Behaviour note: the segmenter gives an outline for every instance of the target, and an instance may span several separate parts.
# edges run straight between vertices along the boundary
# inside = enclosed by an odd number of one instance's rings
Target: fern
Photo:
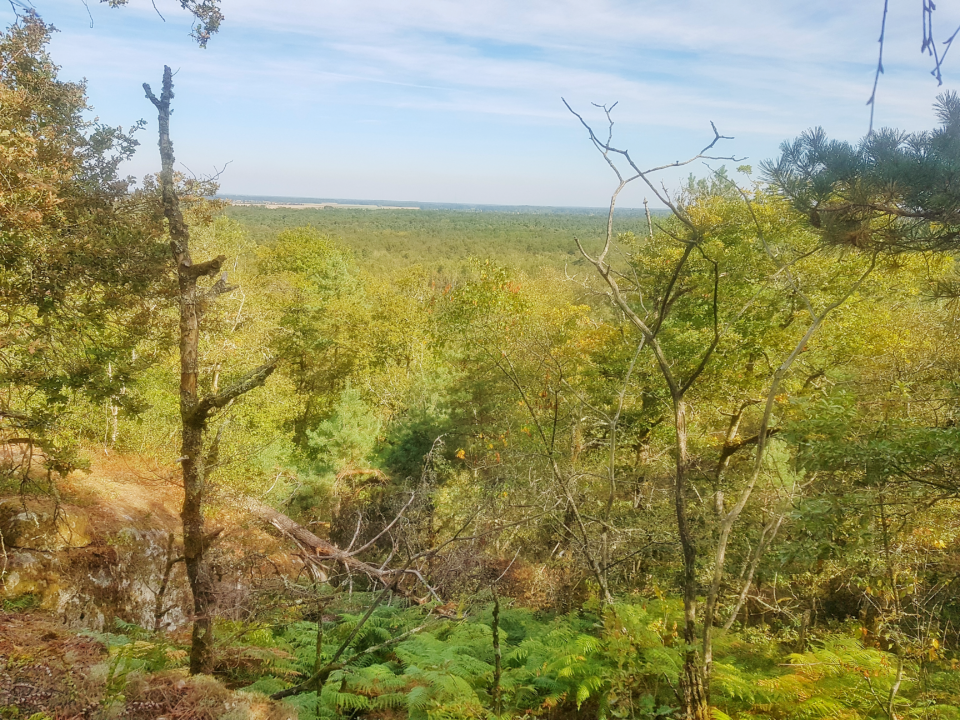
[[[880,650],[865,648],[853,638],[835,635],[825,639],[819,648],[806,653],[788,655],[788,672],[778,677],[762,680],[758,684],[770,693],[765,706],[774,706],[788,717],[800,720],[857,719],[877,716],[883,703],[888,701],[890,691],[896,679],[896,658]],[[914,687],[913,668],[908,666],[900,685],[901,700]]]
[[[528,611],[505,608],[501,613],[502,669],[498,691],[504,717],[532,716],[579,711],[592,717],[664,720],[675,713],[674,689],[683,663],[683,646],[678,637],[679,602],[611,606],[600,618],[588,614],[543,620]],[[348,649],[344,667],[330,674],[319,696],[308,692],[295,701],[302,720],[348,716],[373,717],[403,713],[411,720],[489,720],[493,701],[493,652],[489,610],[464,622],[439,621],[408,637],[405,633],[424,624],[423,608],[379,608]],[[885,701],[896,678],[896,657],[862,645],[853,638],[841,635],[828,636],[811,652],[782,655],[775,644],[756,632],[747,637],[729,633],[718,635],[711,691],[719,707],[712,709],[714,720],[751,717],[784,720],[878,720],[884,716],[877,699]],[[292,622],[273,634],[265,628],[251,628],[242,657],[259,660],[265,676],[250,688],[269,693],[297,681],[289,673],[311,674],[316,660],[316,623]],[[907,664],[896,704],[897,717],[936,720],[960,720],[956,707],[960,689],[950,672],[938,675],[939,688],[918,704],[915,666]],[[343,622],[325,624],[323,654],[328,660],[356,626],[362,614],[342,614]],[[124,635],[131,653],[147,647]]]

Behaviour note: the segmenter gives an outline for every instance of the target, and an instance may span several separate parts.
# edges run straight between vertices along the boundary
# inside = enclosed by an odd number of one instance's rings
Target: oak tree
[[[137,394],[123,391],[144,361],[134,350],[143,338],[164,332],[156,320],[155,307],[163,299],[166,267],[161,220],[149,192],[129,193],[130,181],[118,175],[119,164],[131,155],[138,144],[132,132],[83,119],[87,106],[84,84],[58,80],[56,67],[45,49],[52,31],[34,12],[26,12],[0,39],[0,208],[0,386],[0,442],[44,450],[50,467],[66,472],[80,462],[74,450],[76,433],[65,430],[65,419],[87,412],[91,404],[138,409]]]

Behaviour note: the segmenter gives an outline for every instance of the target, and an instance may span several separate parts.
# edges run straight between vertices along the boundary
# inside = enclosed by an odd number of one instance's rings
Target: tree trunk
[[[184,494],[181,516],[183,529],[184,559],[194,603],[192,641],[190,655],[191,674],[211,673],[213,669],[213,614],[215,603],[213,583],[205,558],[205,544],[209,541],[204,532],[203,504],[206,479],[209,474],[204,453],[204,433],[209,416],[235,398],[264,383],[277,364],[273,361],[258,368],[241,381],[219,393],[200,399],[198,393],[198,362],[201,310],[200,301],[229,291],[225,276],[208,290],[198,292],[198,278],[216,275],[225,260],[224,256],[195,265],[190,255],[190,235],[181,213],[174,180],[174,155],[169,126],[173,94],[172,71],[165,65],[161,97],[157,99],[147,83],[143,85],[147,97],[158,109],[159,143],[162,166],[160,181],[164,214],[169,224],[170,246],[176,266],[179,287],[180,331],[179,349],[181,370],[179,400],[181,423],[181,463]],[[216,440],[211,449],[212,456],[216,453]]]
[[[198,402],[197,381],[200,316],[198,311],[197,278],[189,252],[189,232],[184,222],[175,190],[173,169],[175,161],[169,126],[170,102],[173,98],[171,70],[165,66],[160,100],[152,94],[148,85],[144,85],[147,96],[158,108],[159,140],[162,168],[160,180],[164,213],[169,225],[170,245],[176,265],[179,286],[180,332],[179,347],[181,368],[179,402],[181,421],[181,451],[180,456],[184,493],[181,518],[183,528],[184,560],[194,601],[192,641],[190,655],[190,673],[211,673],[213,668],[212,649],[212,612],[214,601],[213,585],[204,561],[204,520],[202,512],[204,481],[203,432],[205,424],[194,416]]]
[[[328,541],[317,536],[309,530],[286,515],[258,500],[249,496],[241,499],[241,505],[248,511],[266,523],[274,527],[282,533],[290,537],[300,545],[314,551],[317,556],[338,559],[343,553],[340,548]]]
[[[680,681],[681,696],[683,701],[682,716],[685,720],[712,720],[703,680],[703,675],[698,654],[695,650],[687,653],[684,664]]]
[[[764,526],[760,538],[756,547],[749,558],[747,571],[741,592],[723,627],[724,631],[730,630],[736,620],[738,614],[745,604],[759,563],[767,546],[774,540],[785,516],[780,514]]]
[[[683,707],[683,717],[687,720],[710,720],[708,698],[703,668],[697,649],[697,592],[696,565],[697,549],[690,530],[686,508],[686,493],[688,458],[686,417],[687,407],[681,396],[674,399],[676,438],[676,468],[675,501],[678,531],[683,558],[684,640],[686,647],[680,685]]]
[[[498,720],[502,717],[502,708],[501,693],[502,659],[499,632],[499,625],[500,611],[499,596],[494,585],[492,591],[494,602],[492,620],[492,634],[494,657],[494,668],[492,688],[491,694],[494,702],[494,714]]]
[[[350,572],[360,573],[388,587],[392,582],[398,573],[395,569],[372,565],[361,560],[354,553],[345,551],[327,540],[320,538],[284,514],[252,497],[246,497],[241,500],[241,505],[248,511],[293,540],[308,553],[304,553],[304,560],[311,562],[321,573],[326,573],[330,565],[340,565]],[[394,589],[396,593],[415,602],[421,602],[400,586],[395,584]],[[407,573],[419,579],[419,575]]]
[[[812,608],[808,608],[803,611],[802,615],[801,626],[797,642],[797,646],[795,652],[802,653],[806,651],[807,641],[807,635],[811,624],[812,616]]]
[[[211,673],[213,669],[213,638],[212,615],[215,603],[213,584],[205,558],[204,523],[202,508],[204,491],[203,434],[202,429],[185,425],[183,426],[181,452],[183,471],[184,498],[181,514],[184,542],[184,560],[194,601],[192,640],[190,654],[190,674]]]

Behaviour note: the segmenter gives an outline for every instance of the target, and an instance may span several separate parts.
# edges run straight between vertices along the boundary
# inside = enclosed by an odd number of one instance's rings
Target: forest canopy
[[[960,100],[945,93],[936,108],[942,125],[928,133],[872,132],[856,146],[830,141],[820,129],[787,143],[757,178],[749,167],[719,169],[663,196],[672,213],[567,215],[328,209],[319,211],[229,207],[208,183],[174,174],[172,140],[161,129],[162,172],[139,183],[119,176],[120,164],[137,148],[136,132],[89,121],[85,86],[62,81],[47,50],[50,28],[29,11],[0,38],[0,413],[3,627],[61,615],[85,630],[71,639],[93,658],[80,683],[60,664],[55,689],[23,693],[44,666],[21,645],[0,649],[0,717],[139,717],[217,698],[222,714],[262,702],[276,717],[435,718],[960,718],[960,466],[960,354],[956,258]],[[84,467],[102,474],[109,461],[138,468],[126,492],[154,495],[150,513],[135,522],[82,483]],[[92,605],[72,616],[71,567],[100,589]],[[168,124],[173,77],[168,67],[160,97],[144,89]],[[183,523],[162,525],[164,493],[175,495]],[[145,578],[120,584],[124,564],[151,568]],[[22,527],[52,527],[49,548]],[[80,531],[83,516],[89,543],[55,537]],[[590,133],[607,160],[619,150]]]

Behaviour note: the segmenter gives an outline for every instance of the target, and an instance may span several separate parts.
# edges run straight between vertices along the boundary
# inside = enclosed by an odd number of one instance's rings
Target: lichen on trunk
[[[162,167],[160,181],[164,214],[169,224],[170,246],[176,266],[179,287],[180,331],[179,349],[181,369],[179,403],[181,422],[181,463],[184,495],[181,516],[183,530],[184,560],[194,601],[194,610],[190,665],[191,674],[210,673],[213,668],[213,615],[215,607],[215,595],[205,556],[210,537],[205,534],[203,504],[210,461],[215,462],[219,437],[211,445],[208,459],[204,452],[204,435],[209,417],[237,397],[263,384],[276,366],[276,360],[269,361],[254,370],[237,383],[219,392],[200,398],[198,390],[199,343],[202,314],[201,300],[206,301],[231,290],[224,275],[218,282],[202,292],[198,289],[199,278],[217,275],[226,258],[222,256],[197,264],[193,263],[190,253],[190,234],[181,212],[174,179],[174,155],[170,132],[170,103],[174,96],[171,69],[165,65],[161,96],[157,98],[147,83],[143,85],[146,96],[158,109],[159,143]]]

